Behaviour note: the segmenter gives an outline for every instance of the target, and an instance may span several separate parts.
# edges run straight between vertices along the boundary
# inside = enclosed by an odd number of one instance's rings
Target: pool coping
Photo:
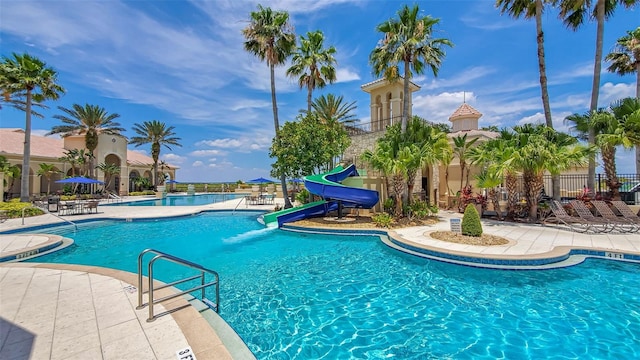
[[[392,230],[368,228],[354,229],[342,229],[326,227],[311,227],[285,224],[280,228],[288,231],[312,233],[342,235],[359,235],[380,236],[380,240],[390,248],[412,255],[439,261],[467,266],[506,270],[544,270],[572,266],[582,263],[585,259],[590,257],[627,262],[640,263],[640,251],[638,253],[594,247],[590,248],[567,246],[557,246],[549,251],[532,254],[516,255],[482,254],[446,249],[418,243],[404,238]]]
[[[250,351],[248,347],[235,331],[216,313],[198,300],[189,296],[180,296],[162,303],[166,310],[162,316],[171,316],[179,327],[197,359],[255,359],[255,355]],[[125,282],[137,290],[137,274],[126,271],[97,266],[53,263],[30,263],[15,262],[0,264],[0,266],[17,267],[26,267],[65,270],[89,273],[106,276]],[[159,290],[159,295],[167,295],[178,291],[171,287]],[[219,318],[221,322],[209,321],[207,317]]]

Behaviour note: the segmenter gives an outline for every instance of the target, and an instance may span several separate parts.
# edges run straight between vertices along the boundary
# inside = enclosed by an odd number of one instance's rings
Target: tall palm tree
[[[298,81],[300,88],[307,87],[307,111],[310,112],[312,108],[312,93],[315,88],[324,88],[327,82],[331,84],[336,81],[336,70],[334,66],[336,61],[333,55],[336,53],[335,47],[324,48],[324,34],[320,31],[307,32],[307,37],[300,35],[300,45],[294,53],[291,60],[292,64],[286,71],[287,76],[298,77]]]
[[[611,65],[606,69],[610,72],[614,72],[620,75],[632,74],[636,73],[636,98],[640,99],[640,27],[639,27],[632,31],[627,31],[627,35],[620,38],[616,41],[615,49],[605,57],[605,60],[609,61]],[[640,173],[640,146],[636,146],[636,160],[636,173]]]
[[[343,95],[337,96],[330,93],[325,96],[324,94],[314,100],[313,99],[312,108],[321,122],[326,122],[330,120],[334,120],[346,125],[353,124],[356,120],[356,115],[352,112],[357,108],[355,101],[348,103],[343,103]]]
[[[174,126],[167,127],[165,124],[156,120],[151,121],[145,121],[141,124],[137,123],[133,125],[133,129],[137,136],[132,137],[129,142],[131,144],[137,147],[146,144],[151,144],[151,154],[154,162],[153,181],[154,186],[158,186],[158,163],[162,145],[171,151],[170,145],[177,146],[183,146],[178,142],[182,139],[175,137]]]
[[[576,30],[584,23],[587,18],[595,18],[597,23],[594,68],[594,72],[590,105],[589,112],[595,112],[598,108],[598,102],[603,52],[604,22],[614,13],[617,6],[621,5],[629,9],[640,1],[640,0],[555,0],[559,5],[559,15],[570,29]],[[595,186],[595,153],[589,160],[587,186],[592,190]],[[596,135],[594,130],[590,129],[588,135],[588,140],[590,145],[595,145],[596,139]]]
[[[279,135],[279,124],[275,85],[275,66],[284,64],[286,60],[292,53],[295,48],[295,44],[296,38],[292,27],[289,23],[289,14],[285,11],[273,11],[270,7],[265,8],[258,4],[258,11],[251,12],[250,17],[250,24],[241,31],[246,40],[244,43],[244,49],[258,57],[262,61],[266,61],[270,71],[271,91],[272,104],[275,132],[276,139]],[[287,195],[286,177],[282,174],[281,179],[281,184],[285,200],[285,208],[293,207]]]
[[[454,154],[458,157],[460,165],[461,176],[460,183],[460,192],[463,188],[463,182],[465,178],[465,169],[466,171],[466,181],[465,186],[469,186],[469,169],[467,169],[467,156],[471,148],[475,143],[479,139],[477,138],[467,141],[467,134],[466,134],[453,137],[453,141],[454,145],[453,150]]]
[[[63,137],[74,135],[84,135],[85,139],[85,145],[90,154],[91,160],[89,163],[89,175],[93,177],[93,159],[96,157],[94,151],[98,146],[100,134],[115,135],[119,135],[126,130],[119,125],[119,122],[113,121],[121,116],[116,113],[110,114],[103,108],[97,105],[84,104],[84,107],[78,104],[74,104],[71,109],[60,106],[57,108],[67,115],[54,115],[55,118],[61,121],[64,125],[54,126],[47,135],[56,134],[62,134]]]
[[[31,120],[33,103],[40,103],[48,99],[56,100],[65,92],[64,88],[57,83],[57,73],[53,68],[49,67],[42,61],[28,54],[21,54],[13,53],[12,58],[4,57],[2,63],[0,63],[0,84],[5,95],[13,95],[24,96],[25,101],[24,106],[24,110],[26,115],[25,124],[25,135],[23,156],[20,199],[24,202],[29,202],[29,191]]]
[[[409,110],[409,86],[413,71],[417,74],[423,74],[426,66],[430,68],[433,75],[436,77],[445,55],[444,46],[453,46],[452,42],[443,38],[433,38],[433,27],[439,23],[439,19],[435,19],[430,16],[418,17],[419,9],[417,4],[411,8],[405,4],[397,13],[398,18],[389,20],[378,25],[376,29],[384,35],[383,39],[370,54],[370,62],[373,68],[373,73],[377,76],[382,76],[391,83],[399,80],[400,74],[399,66],[403,65],[403,108],[401,126],[401,132],[405,132],[407,127]]]
[[[41,177],[44,176],[47,180],[47,195],[51,194],[50,193],[51,177],[59,172],[55,166],[54,164],[41,163],[39,168],[37,172],[37,175]]]
[[[546,126],[553,127],[548,93],[544,46],[544,35],[542,27],[542,16],[545,5],[554,0],[497,0],[496,5],[500,10],[502,14],[507,13],[514,18],[517,19],[522,16],[526,19],[535,18],[538,62],[542,102],[544,111]]]

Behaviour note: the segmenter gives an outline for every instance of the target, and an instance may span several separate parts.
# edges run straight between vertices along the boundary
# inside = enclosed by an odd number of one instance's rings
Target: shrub
[[[308,190],[306,189],[302,189],[297,193],[295,198],[299,203],[304,204],[310,203],[309,202],[310,194]]]
[[[389,228],[393,223],[394,221],[393,217],[390,214],[386,213],[377,213],[372,216],[372,220],[377,227]]]
[[[11,200],[13,201],[8,202],[4,202],[0,203],[0,210],[6,210],[6,215],[10,218],[21,218],[23,213],[23,209],[25,209],[24,212],[25,217],[36,216],[44,214],[43,210],[32,206],[31,203],[15,201]]]
[[[465,209],[461,225],[462,235],[473,236],[477,237],[481,236],[483,231],[479,215],[474,204],[468,204]]]
[[[384,200],[383,204],[383,208],[386,213],[393,215],[395,210],[395,202],[393,198],[388,198]]]

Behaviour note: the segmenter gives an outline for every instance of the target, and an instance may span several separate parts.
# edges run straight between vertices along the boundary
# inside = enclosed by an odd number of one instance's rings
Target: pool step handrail
[[[78,228],[77,224],[56,214],[51,213],[46,207],[39,207],[32,205],[30,206],[24,207],[22,210],[22,225],[25,225],[25,210],[31,207],[37,208],[44,211],[44,212],[49,214],[66,222],[74,226],[74,231],[77,232]]]
[[[234,208],[233,212],[232,210],[232,215],[236,213],[235,212],[242,202],[242,201],[246,201],[246,196],[243,196],[238,203]]]
[[[149,316],[146,322],[152,322],[159,316],[169,313],[171,311],[156,315],[154,313],[154,305],[201,289],[201,301],[219,313],[219,276],[217,272],[206,268],[200,265],[154,249],[145,249],[138,255],[138,305],[136,309],[142,309],[147,305],[149,308]],[[159,286],[154,285],[153,266],[157,260],[164,260],[193,269],[200,271],[200,274],[179,280]],[[193,288],[160,298],[156,299],[154,296],[154,291],[197,279],[200,279],[200,285]],[[143,284],[142,264],[144,255],[148,253],[156,254],[148,263],[148,284],[147,291],[144,291]],[[205,288],[215,286],[215,303],[205,297]],[[205,283],[205,273],[212,274],[215,280]],[[147,303],[143,303],[143,294],[149,293]]]

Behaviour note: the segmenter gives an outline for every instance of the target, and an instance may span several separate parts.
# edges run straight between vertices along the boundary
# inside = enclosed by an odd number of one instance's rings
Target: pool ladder
[[[202,302],[215,311],[219,313],[219,277],[218,273],[194,263],[154,249],[145,249],[138,255],[138,305],[136,309],[140,310],[147,306],[149,307],[149,316],[146,322],[153,322],[159,315],[164,315],[171,312],[171,311],[156,315],[154,313],[154,305],[201,289],[201,298]],[[199,271],[199,274],[163,285],[154,284],[153,266],[157,260],[162,260],[170,262],[190,268]],[[190,289],[156,299],[154,296],[155,291],[190,281],[200,279],[200,285],[194,287]],[[148,253],[156,254],[148,263],[148,284],[147,291],[144,291],[143,284],[142,264],[144,255]],[[215,286],[215,302],[208,300],[205,296],[205,288]],[[213,280],[205,284],[205,273],[213,276]],[[148,303],[143,303],[143,294],[149,293],[148,299]]]

